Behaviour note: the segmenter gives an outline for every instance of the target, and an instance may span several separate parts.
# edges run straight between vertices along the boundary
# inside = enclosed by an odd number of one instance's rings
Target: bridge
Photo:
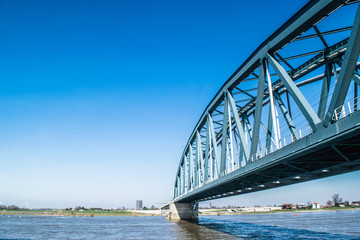
[[[355,171],[360,169],[360,117],[358,88],[360,84],[359,68],[360,36],[360,8],[358,0],[314,0],[309,2],[258,47],[224,84],[206,108],[190,136],[181,157],[175,180],[173,201],[163,208],[169,208],[169,219],[197,219],[197,202],[254,192]]]

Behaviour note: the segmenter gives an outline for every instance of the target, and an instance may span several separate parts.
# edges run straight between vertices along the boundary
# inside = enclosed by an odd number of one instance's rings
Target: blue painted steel
[[[360,116],[357,86],[360,82],[359,76],[354,70],[360,67],[356,62],[359,58],[360,46],[360,8],[354,0],[347,1],[337,0],[313,0],[307,4],[259,47],[224,84],[205,110],[190,137],[183,153],[175,179],[174,192],[174,202],[201,201],[281,186],[356,170],[360,168],[360,151],[356,147],[360,142]],[[334,11],[341,11],[341,7],[350,4],[358,8],[352,28],[346,26],[322,32],[316,24],[325,19]],[[286,49],[296,46],[291,43],[316,38],[323,43],[324,49],[309,49],[299,54],[287,56]],[[303,92],[302,88],[323,79],[319,94],[312,97],[311,101],[307,99],[308,92]],[[344,39],[331,46],[326,36],[348,32],[350,36],[340,35]],[[314,77],[314,71],[322,67],[324,74]],[[287,97],[287,106],[283,103],[281,95],[285,93]],[[340,66],[339,75],[333,66],[335,62]],[[306,33],[309,29],[314,29],[316,34]],[[354,83],[353,90],[349,90],[352,79]],[[335,90],[329,86],[335,83]],[[328,105],[328,95],[332,97]],[[310,161],[315,157],[318,161]],[[316,114],[313,108],[318,108]],[[292,100],[287,96],[291,94]]]

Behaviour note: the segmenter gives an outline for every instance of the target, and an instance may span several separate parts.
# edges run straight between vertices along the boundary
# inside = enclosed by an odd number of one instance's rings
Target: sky
[[[133,209],[136,200],[143,200],[145,206],[158,206],[171,200],[176,171],[182,152],[195,125],[208,104],[226,80],[261,43],[304,5],[307,1],[266,0],[252,1],[165,1],[161,0],[147,1],[96,1],[68,0],[40,1],[0,0],[0,130],[0,200],[2,204],[24,206],[28,203],[30,208],[50,207],[61,208],[77,206],[115,208],[124,206]],[[324,204],[335,192],[347,200],[359,200],[358,181],[360,173],[356,172],[325,179],[214,201],[212,205],[235,205],[280,204],[284,202],[296,202],[319,201]]]

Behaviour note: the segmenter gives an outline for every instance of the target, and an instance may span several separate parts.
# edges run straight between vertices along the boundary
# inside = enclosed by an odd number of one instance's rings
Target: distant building
[[[335,206],[338,207],[345,207],[346,206],[344,202],[339,202],[341,203],[336,203]]]
[[[303,203],[298,203],[296,207],[298,209],[306,209],[306,205]]]
[[[313,209],[317,209],[320,208],[320,204],[317,202],[313,202],[311,205],[312,210]]]
[[[136,208],[137,210],[141,210],[143,207],[143,200],[136,200]]]
[[[351,205],[354,206],[360,206],[360,201],[353,201]]]
[[[293,209],[293,204],[283,204],[282,207],[282,209],[286,210],[285,209],[287,210],[288,209]]]

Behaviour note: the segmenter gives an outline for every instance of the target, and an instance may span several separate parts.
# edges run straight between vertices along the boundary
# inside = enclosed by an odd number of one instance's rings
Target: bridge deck
[[[188,193],[182,197],[175,200],[175,202],[191,202],[197,200],[206,200],[248,193],[307,181],[336,175],[353,171],[360,170],[360,124],[358,120],[360,117],[360,110],[349,116],[326,128],[319,129],[316,133],[311,134],[296,142],[248,165]]]

